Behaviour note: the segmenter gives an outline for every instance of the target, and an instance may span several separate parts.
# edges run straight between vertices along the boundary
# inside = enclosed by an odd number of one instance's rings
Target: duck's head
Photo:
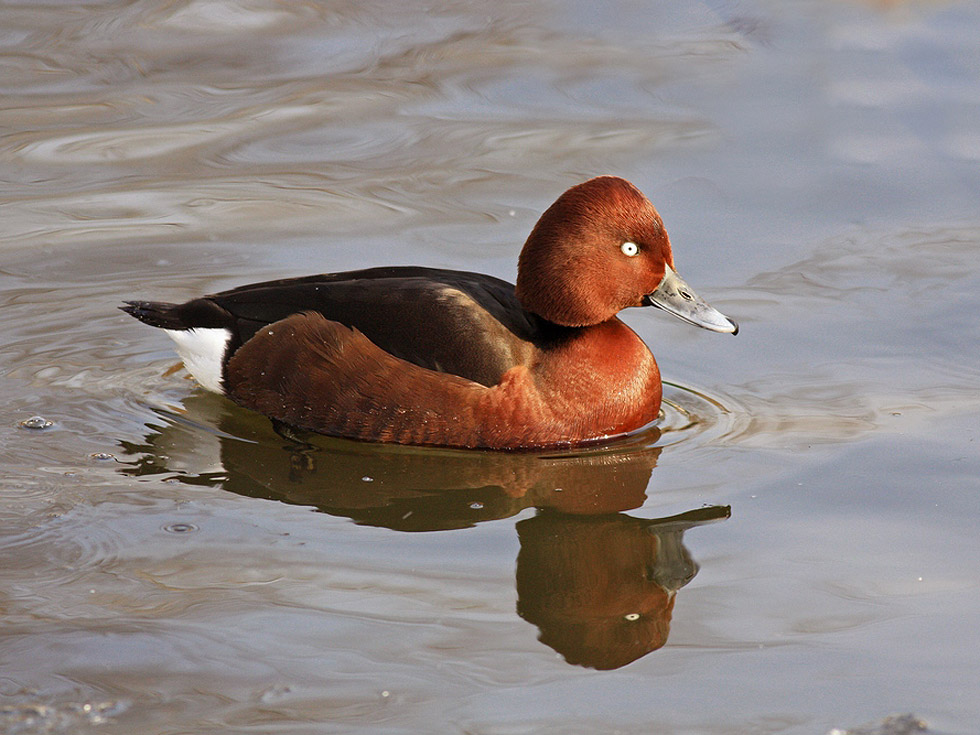
[[[517,282],[517,296],[526,309],[556,324],[577,327],[601,323],[611,318],[623,309],[636,306],[656,306],[690,323],[716,332],[737,333],[737,324],[704,302],[675,272],[670,242],[657,210],[634,185],[621,178],[601,176],[572,187],[547,209],[535,225],[520,255]]]

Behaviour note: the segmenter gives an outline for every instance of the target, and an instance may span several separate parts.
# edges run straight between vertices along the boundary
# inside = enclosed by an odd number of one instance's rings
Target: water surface
[[[2,284],[0,478],[0,729],[18,733],[131,732],[818,733],[912,711],[941,733],[974,733],[979,719],[980,400],[978,244],[980,240],[980,11],[974,2],[752,2],[464,4],[145,0],[0,6],[0,280]],[[263,279],[384,264],[416,264],[481,271],[512,280],[519,248],[538,215],[567,186],[602,172],[631,178],[655,201],[672,236],[679,273],[743,328],[735,339],[696,330],[651,309],[623,317],[654,349],[668,385],[661,425],[605,448],[537,455],[418,450],[276,434],[267,422],[197,388],[180,369],[167,339],[115,310],[124,298],[176,300]]]

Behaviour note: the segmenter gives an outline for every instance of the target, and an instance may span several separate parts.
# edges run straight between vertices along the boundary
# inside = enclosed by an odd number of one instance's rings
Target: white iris
[[[623,254],[627,256],[632,257],[637,255],[639,251],[639,247],[636,243],[629,241],[625,241],[621,246],[621,250]]]

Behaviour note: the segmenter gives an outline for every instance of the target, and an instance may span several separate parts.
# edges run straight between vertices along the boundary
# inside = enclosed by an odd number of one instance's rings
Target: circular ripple
[[[729,434],[734,430],[737,416],[740,412],[731,399],[714,396],[704,391],[675,383],[663,382],[664,393],[661,412],[662,416],[658,423],[662,435],[661,444],[666,446],[692,442],[699,444],[712,443]]]
[[[163,530],[170,533],[179,534],[192,533],[198,531],[199,527],[193,524],[184,522],[178,522],[163,526]]]

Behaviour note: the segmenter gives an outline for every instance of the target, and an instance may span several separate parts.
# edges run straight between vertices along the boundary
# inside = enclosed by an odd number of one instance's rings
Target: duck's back
[[[484,274],[418,267],[384,267],[251,284],[177,305],[134,302],[126,310],[143,321],[167,329],[221,328],[230,331],[225,360],[261,328],[296,313],[313,312],[360,332],[384,351],[424,368],[455,375],[489,386],[495,385],[509,368],[529,362],[536,347],[554,338],[560,329],[521,308],[510,283]]]

